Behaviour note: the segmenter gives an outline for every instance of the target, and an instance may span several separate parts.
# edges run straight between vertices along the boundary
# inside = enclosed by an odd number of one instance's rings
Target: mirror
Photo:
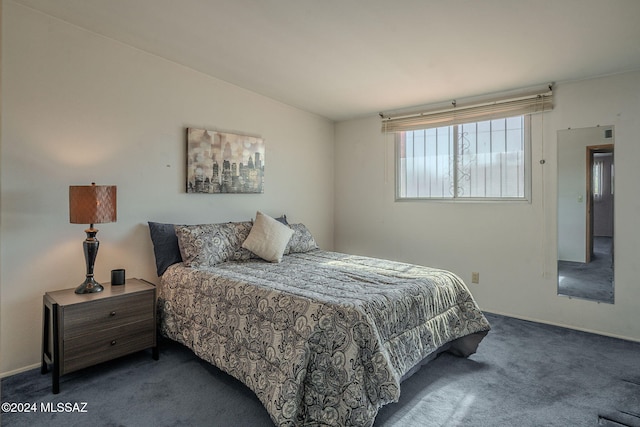
[[[614,304],[614,228],[613,224],[614,200],[614,143],[613,126],[600,126],[592,128],[558,130],[558,249],[558,295],[592,300]]]

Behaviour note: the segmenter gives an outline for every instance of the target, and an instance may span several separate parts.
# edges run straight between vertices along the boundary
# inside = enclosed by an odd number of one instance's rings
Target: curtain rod
[[[553,91],[553,83],[549,83],[545,92],[541,86],[538,90],[528,89],[524,89],[520,90],[520,95],[507,96],[505,92],[504,97],[496,97],[482,101],[474,102],[468,100],[479,97],[470,97],[465,99],[470,103],[468,105],[458,106],[458,101],[455,99],[451,100],[452,107],[444,107],[431,110],[427,109],[428,105],[421,109],[397,114],[380,112],[379,115],[382,120],[389,120],[408,117],[416,117],[429,114],[449,112],[484,106],[489,105],[493,105],[505,102],[514,101],[522,99],[527,99],[536,96],[541,98]],[[439,105],[443,103],[438,103],[433,105]],[[511,93],[516,92],[511,90]]]

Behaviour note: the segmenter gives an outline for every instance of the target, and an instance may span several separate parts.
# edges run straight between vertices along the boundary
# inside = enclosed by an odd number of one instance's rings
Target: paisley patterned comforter
[[[285,256],[282,263],[270,263],[260,260],[234,261],[197,269],[178,264],[169,267],[160,280],[159,298],[162,333],[192,349],[197,355],[240,380],[256,393],[276,424],[280,426],[314,425],[371,426],[381,405],[399,400],[401,380],[412,368],[446,344],[453,343],[452,351],[466,357],[473,352],[490,327],[463,282],[451,272],[390,261],[317,250]]]

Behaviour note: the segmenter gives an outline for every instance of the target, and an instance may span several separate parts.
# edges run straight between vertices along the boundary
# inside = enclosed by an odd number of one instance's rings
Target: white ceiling
[[[13,0],[99,34],[112,38],[244,88],[334,120],[342,120],[385,111],[548,83],[586,78],[640,68],[640,0],[212,0]]]

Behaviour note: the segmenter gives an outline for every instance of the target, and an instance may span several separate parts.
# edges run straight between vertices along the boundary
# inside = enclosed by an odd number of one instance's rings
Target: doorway
[[[586,146],[587,167],[586,172],[587,193],[586,220],[587,227],[586,234],[586,263],[590,263],[596,257],[613,257],[613,217],[614,177],[613,144]]]

